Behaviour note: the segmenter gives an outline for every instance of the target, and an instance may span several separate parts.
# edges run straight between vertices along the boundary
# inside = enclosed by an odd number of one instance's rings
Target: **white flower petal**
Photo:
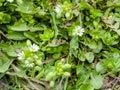
[[[74,36],[75,35],[82,36],[84,31],[84,29],[82,27],[78,26],[77,25],[73,31]]]
[[[62,12],[61,7],[62,6],[58,4],[57,6],[56,4],[54,11],[55,9],[55,12],[59,14],[60,13]]]
[[[108,89],[106,90],[113,90],[110,88]]]
[[[68,12],[65,14],[66,18],[70,17],[70,13]]]
[[[25,64],[29,64],[29,61],[27,60],[26,59]]]
[[[30,49],[31,52],[37,52],[39,50],[39,46],[35,44],[34,44],[32,45],[31,45],[29,49]]]
[[[34,65],[34,63],[30,63],[27,59],[25,62],[25,66],[28,67],[33,67]]]
[[[23,52],[19,52],[18,55],[17,55],[19,60],[23,60],[25,56],[24,52],[22,51]]]
[[[15,0],[6,0],[9,2],[13,2]]]
[[[32,63],[28,65],[30,66],[28,67],[33,67],[34,65],[34,63]]]

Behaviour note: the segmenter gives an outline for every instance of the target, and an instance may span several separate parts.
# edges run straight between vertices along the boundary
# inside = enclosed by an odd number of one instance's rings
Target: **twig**
[[[114,88],[117,84],[119,80],[115,79],[115,82],[113,83],[112,90],[114,89]]]
[[[39,90],[41,90],[28,79],[27,82],[28,80],[28,82],[34,89]]]
[[[110,86],[116,79],[113,79],[112,81],[103,86],[103,88]]]
[[[44,86],[45,86],[46,90],[50,90],[50,87],[48,83],[47,82],[43,82],[39,80],[29,77],[26,76],[22,77],[18,75],[15,73],[6,72],[6,74],[13,76],[18,76],[19,77],[27,80],[30,79],[30,80],[40,84]]]
[[[116,7],[120,7],[120,4],[114,4],[109,6],[105,6],[101,9],[106,9],[111,7],[114,8]]]
[[[29,78],[30,80],[43,85],[45,86],[46,90],[50,90],[50,87],[48,83],[47,82],[43,82],[34,78],[29,77],[31,78]]]
[[[70,9],[74,10],[77,9],[79,6],[79,4],[76,5]]]
[[[51,59],[45,60],[44,59],[43,64],[55,61],[56,60],[61,59],[67,56],[68,55],[62,55],[61,57],[56,59]]]
[[[0,34],[1,34],[6,38],[7,38],[5,34],[0,30]]]
[[[115,77],[116,80],[113,85],[112,88],[113,89],[117,84],[120,80],[120,73],[118,77]]]
[[[30,90],[26,85],[22,84],[23,88],[26,90]]]

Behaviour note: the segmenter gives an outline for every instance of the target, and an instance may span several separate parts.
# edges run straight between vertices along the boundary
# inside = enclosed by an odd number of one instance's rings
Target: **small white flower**
[[[57,4],[55,7],[55,9],[54,9],[57,14],[60,14],[62,12],[61,5]]]
[[[6,0],[11,3],[12,2],[15,0]]]
[[[33,67],[34,65],[34,63],[30,63],[27,59],[25,62],[25,66],[28,67]]]
[[[84,31],[84,29],[82,27],[78,26],[74,28],[76,29],[73,30],[73,35],[75,35],[82,36]]]
[[[37,52],[39,50],[39,46],[35,44],[34,44],[32,45],[31,45],[29,49],[30,49],[31,52]]]
[[[106,89],[109,90],[113,90],[110,88]]]
[[[38,59],[38,56],[36,55],[34,55],[34,59]]]
[[[70,13],[68,12],[65,14],[66,18],[69,18],[70,17]]]
[[[30,63],[29,66],[29,67],[33,67],[34,65],[34,63]]]
[[[23,51],[21,52],[19,52],[18,55],[17,55],[19,60],[23,60],[25,57],[25,55]]]
[[[27,60],[26,59],[25,64],[29,64],[29,61]]]

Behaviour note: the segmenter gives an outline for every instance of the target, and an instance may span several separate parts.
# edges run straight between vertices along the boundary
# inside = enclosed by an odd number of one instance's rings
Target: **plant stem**
[[[55,38],[57,38],[58,32],[59,31],[56,24],[55,18],[55,14],[51,9],[53,8],[48,9],[50,10],[50,14],[51,14],[54,27],[55,33]]]
[[[67,90],[68,78],[68,76],[65,81],[64,90]]]

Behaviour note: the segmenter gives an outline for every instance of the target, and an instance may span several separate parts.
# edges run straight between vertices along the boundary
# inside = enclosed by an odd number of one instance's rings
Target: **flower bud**
[[[35,58],[33,59],[38,59],[38,56],[36,55],[32,56]]]
[[[70,73],[68,72],[64,72],[63,75],[69,77],[70,75]]]
[[[50,81],[50,87],[54,87],[55,84],[54,81]]]
[[[70,64],[64,64],[63,67],[64,69],[68,69],[72,67],[71,66]]]
[[[65,14],[66,18],[69,18],[70,17],[70,13],[68,12]]]
[[[21,0],[17,0],[18,5],[19,4],[22,4],[24,2]]]
[[[42,65],[42,61],[41,60],[37,60],[36,63],[39,67],[40,66]]]
[[[48,73],[47,77],[46,75],[46,80],[49,80],[56,76],[57,75],[53,72],[49,72],[51,73]]]
[[[27,46],[31,46],[31,41],[29,40],[27,40]]]
[[[33,62],[34,61],[33,58],[29,57],[26,59],[30,62]]]
[[[41,67],[39,66],[35,66],[35,70],[38,71],[42,70],[41,69]]]

